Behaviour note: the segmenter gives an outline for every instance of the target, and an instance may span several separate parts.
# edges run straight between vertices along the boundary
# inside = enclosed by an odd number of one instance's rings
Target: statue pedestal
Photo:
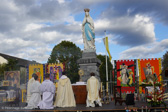
[[[101,62],[97,57],[95,52],[83,52],[82,54],[82,58],[80,58],[77,62],[79,65],[81,70],[82,69],[84,71],[84,75],[82,75],[81,79],[83,80],[81,81],[87,82],[88,78],[90,78],[90,73],[93,72],[95,73],[95,75],[99,80],[100,82],[99,67],[101,63]]]

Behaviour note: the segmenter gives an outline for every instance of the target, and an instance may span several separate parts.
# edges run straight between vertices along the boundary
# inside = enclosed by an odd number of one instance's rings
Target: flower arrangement
[[[168,99],[168,93],[163,93],[166,91],[163,89],[166,84],[162,85],[164,84],[161,85],[161,90],[160,90],[156,87],[157,83],[153,82],[155,83],[151,83],[153,87],[152,91],[147,93],[150,95],[148,96],[147,97],[147,101],[150,105],[151,103],[151,106],[157,106],[161,104],[164,104],[165,108],[166,106],[166,105],[164,101],[168,101],[167,97]]]
[[[152,82],[149,82],[143,81],[139,86],[145,87],[146,86],[153,86]],[[161,83],[157,81],[155,84],[155,86],[161,86]]]

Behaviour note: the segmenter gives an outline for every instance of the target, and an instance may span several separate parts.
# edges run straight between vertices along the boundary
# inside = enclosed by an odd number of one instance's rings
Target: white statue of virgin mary
[[[85,13],[85,15],[82,25],[82,34],[84,45],[84,51],[87,52],[94,52],[96,50],[95,47],[95,36],[94,25],[93,20],[90,16],[89,13],[90,9],[84,9]]]

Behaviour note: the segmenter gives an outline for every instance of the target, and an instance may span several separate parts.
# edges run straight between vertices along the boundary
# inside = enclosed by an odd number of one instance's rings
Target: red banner
[[[135,76],[136,72],[135,70],[136,64],[135,66],[134,60],[116,60],[117,77],[117,86],[121,86],[122,87],[121,91],[126,93],[128,92],[129,93],[133,93],[135,90]]]

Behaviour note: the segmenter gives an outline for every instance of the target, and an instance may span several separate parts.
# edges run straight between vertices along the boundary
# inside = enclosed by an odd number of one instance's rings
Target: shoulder
[[[96,77],[95,76],[91,76],[90,79],[96,79]]]
[[[98,79],[94,76],[93,76],[89,79],[96,81],[98,81]]]
[[[41,83],[44,84],[46,81],[45,80]]]
[[[59,82],[63,81],[62,80],[61,77],[58,81]]]
[[[41,85],[45,85],[46,83],[45,79],[41,84]]]
[[[36,81],[36,83],[41,85],[42,84],[38,81]]]
[[[32,78],[27,82],[30,83],[31,83],[35,81],[34,78]]]
[[[49,80],[49,83],[52,84],[53,84],[53,82]]]
[[[70,82],[70,80],[67,76],[67,80],[69,80]]]
[[[67,80],[70,84],[71,82],[69,78],[68,77]]]
[[[53,82],[51,81],[50,80],[50,84],[55,86]]]
[[[91,76],[87,81],[88,83],[91,79],[92,80]]]

